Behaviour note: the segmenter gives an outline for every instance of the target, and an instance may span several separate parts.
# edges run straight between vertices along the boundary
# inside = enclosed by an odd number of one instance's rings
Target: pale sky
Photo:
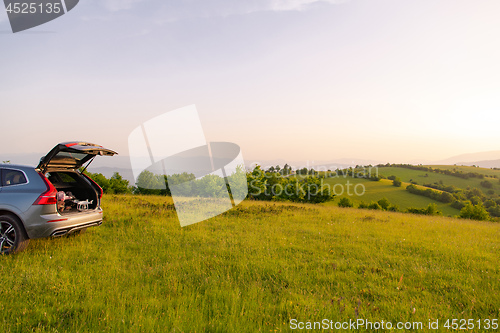
[[[278,0],[233,1],[227,0],[82,0],[72,11],[58,19],[25,32],[12,34],[4,8],[0,8],[0,155],[11,153],[45,153],[58,142],[76,140],[95,142],[127,155],[127,138],[131,131],[142,123],[165,112],[193,104],[197,106],[208,141],[227,141],[239,144],[246,159],[325,160],[352,158],[400,162],[419,159],[438,160],[460,154],[500,149],[500,0],[356,0],[346,1]]]

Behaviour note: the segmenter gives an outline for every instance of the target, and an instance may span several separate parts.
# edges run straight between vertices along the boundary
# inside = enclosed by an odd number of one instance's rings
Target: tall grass
[[[25,252],[18,255],[1,257],[2,286],[0,290],[1,332],[173,332],[252,332],[289,331],[289,319],[303,321],[327,319],[338,321],[360,318],[375,320],[428,322],[430,318],[500,318],[500,271],[500,224],[322,206],[282,203],[246,202],[221,216],[181,229],[171,202],[166,197],[152,197],[108,195],[104,197],[105,221],[101,227],[89,229],[85,234],[67,238],[33,240]]]

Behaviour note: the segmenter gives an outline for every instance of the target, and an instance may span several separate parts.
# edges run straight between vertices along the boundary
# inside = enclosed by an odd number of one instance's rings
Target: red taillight
[[[96,189],[98,189],[99,193],[98,194],[99,199],[101,199],[103,195],[103,191],[101,187],[93,180],[88,176],[85,174],[83,174],[87,179],[93,183]]]
[[[71,143],[67,144],[64,146],[69,147],[74,146],[79,144],[77,143]]]
[[[64,219],[59,219],[47,221],[47,223],[61,222],[69,220],[66,218],[62,218]]]
[[[44,182],[47,188],[45,192],[41,194],[33,204],[34,205],[46,205],[57,204],[57,200],[56,197],[57,191],[56,189],[48,180],[43,174],[39,173],[40,176]]]

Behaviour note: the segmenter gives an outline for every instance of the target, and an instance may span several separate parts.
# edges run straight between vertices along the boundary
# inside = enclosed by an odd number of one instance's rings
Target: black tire
[[[27,246],[29,242],[29,239],[25,233],[20,221],[16,218],[10,215],[0,215],[0,253],[5,254],[13,254],[24,250]]]

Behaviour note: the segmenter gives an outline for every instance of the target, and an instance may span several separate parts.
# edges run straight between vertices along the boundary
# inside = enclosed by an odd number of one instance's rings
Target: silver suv
[[[9,164],[0,164],[0,253],[7,254],[22,251],[28,245],[29,239],[60,236],[78,232],[92,226],[97,226],[102,223],[103,213],[100,204],[103,191],[95,182],[79,170],[85,170],[97,155],[114,156],[116,152],[91,143],[83,142],[65,142],[57,145],[42,159],[36,168]]]

